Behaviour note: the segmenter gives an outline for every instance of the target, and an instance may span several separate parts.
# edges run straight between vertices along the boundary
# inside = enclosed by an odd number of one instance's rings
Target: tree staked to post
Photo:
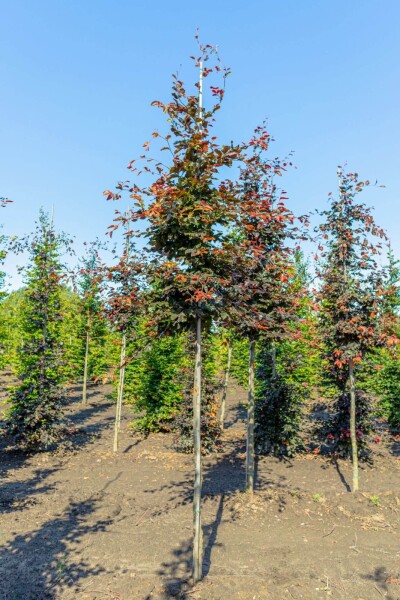
[[[338,170],[339,192],[338,199],[334,199],[330,193],[330,208],[320,213],[325,220],[317,229],[321,237],[318,274],[322,282],[317,294],[319,305],[320,326],[330,370],[340,391],[349,398],[349,431],[353,469],[352,491],[357,492],[359,488],[357,417],[355,369],[373,349],[386,344],[392,345],[398,342],[393,330],[393,318],[385,310],[387,293],[384,283],[384,272],[378,265],[376,258],[381,252],[382,242],[374,243],[373,239],[386,240],[385,231],[376,225],[369,208],[365,204],[357,203],[357,196],[369,185],[369,181],[360,181],[357,173],[344,174],[340,166]]]
[[[130,216],[131,222],[144,221],[147,227],[140,233],[147,241],[146,275],[148,320],[152,327],[156,326],[161,337],[180,331],[193,332],[195,339],[194,386],[193,395],[193,429],[195,476],[193,503],[194,527],[193,560],[193,581],[198,582],[202,576],[203,550],[201,520],[201,373],[202,369],[201,350],[201,334],[209,332],[213,318],[218,318],[223,310],[228,271],[231,264],[231,245],[227,231],[234,218],[237,199],[230,192],[233,186],[222,179],[222,172],[240,158],[241,148],[232,144],[220,145],[211,131],[216,114],[221,106],[228,69],[223,68],[215,51],[210,45],[200,45],[200,57],[192,57],[201,74],[195,85],[196,93],[189,93],[177,76],[173,76],[172,99],[169,103],[153,102],[168,118],[169,133],[164,136],[157,132],[153,132],[152,139],[164,141],[161,151],[169,155],[169,166],[148,156],[150,141],[144,144],[145,152],[138,161],[131,161],[129,168],[136,178],[135,183],[120,183],[117,192],[104,192],[109,200],[119,200],[123,191],[128,191],[134,207]],[[206,78],[215,80],[207,89],[207,97],[213,101],[210,109],[203,106],[204,82]],[[154,182],[140,188],[137,178],[143,173]],[[116,229],[122,220],[118,215],[110,230]]]

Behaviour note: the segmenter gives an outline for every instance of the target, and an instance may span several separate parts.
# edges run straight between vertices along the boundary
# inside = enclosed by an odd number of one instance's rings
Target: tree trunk
[[[249,373],[248,396],[247,436],[246,453],[246,491],[253,494],[254,488],[254,463],[255,459],[254,440],[254,434],[255,416],[254,412],[255,402],[254,386],[255,372],[255,341],[250,341],[249,348]]]
[[[201,441],[201,318],[197,318],[196,337],[195,366],[193,401],[193,433],[194,451],[195,475],[193,501],[193,517],[194,531],[193,554],[193,580],[196,584],[202,577],[203,547],[203,538],[201,522],[201,498],[202,476]]]
[[[83,385],[82,398],[82,404],[86,405],[87,403],[87,384],[88,368],[89,350],[89,346],[90,340],[89,331],[87,331],[86,338],[86,347],[85,351],[84,370]]]
[[[359,476],[358,467],[358,450],[357,446],[356,423],[356,406],[355,385],[353,361],[351,358],[349,361],[349,374],[350,396],[350,431],[352,455],[353,475],[353,482],[352,489],[353,493],[358,491]]]
[[[228,344],[228,353],[226,369],[224,381],[222,397],[221,402],[221,409],[220,418],[221,428],[224,429],[224,424],[226,405],[226,400],[228,384],[230,369],[231,365],[232,349],[232,345],[230,341]]]
[[[120,426],[122,409],[123,391],[124,386],[125,366],[126,344],[126,335],[127,334],[123,333],[122,339],[120,359],[120,365],[119,382],[117,394],[116,413],[115,419],[114,440],[113,451],[117,453],[118,447],[118,441]]]

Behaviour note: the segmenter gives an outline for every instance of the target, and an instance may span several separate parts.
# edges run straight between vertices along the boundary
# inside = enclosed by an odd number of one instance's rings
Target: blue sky
[[[218,45],[223,62],[232,68],[218,127],[219,138],[227,141],[248,138],[253,128],[267,116],[270,130],[276,139],[273,155],[295,150],[294,161],[297,166],[282,182],[289,194],[291,208],[299,214],[326,205],[327,194],[336,188],[336,166],[347,161],[349,169],[387,186],[366,191],[364,201],[375,206],[376,219],[388,232],[396,252],[400,257],[399,221],[400,217],[400,113],[399,109],[400,3],[396,0],[318,0],[290,0],[280,3],[267,0],[182,2],[118,0],[0,0],[0,194],[15,201],[0,213],[5,233],[21,235],[31,230],[41,205],[48,210],[54,205],[56,225],[76,237],[78,253],[82,242],[102,235],[113,218],[113,207],[103,199],[102,192],[127,176],[126,164],[140,153],[153,128],[162,128],[162,117],[150,104],[153,99],[168,100],[171,73],[179,69],[183,78],[192,79],[189,56],[196,53],[194,34],[198,26],[202,41]],[[11,272],[16,259],[11,259],[8,266]]]

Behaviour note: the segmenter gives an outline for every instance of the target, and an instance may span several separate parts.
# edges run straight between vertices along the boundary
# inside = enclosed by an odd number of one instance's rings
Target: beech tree
[[[20,380],[11,395],[7,426],[10,433],[21,448],[28,451],[45,449],[55,442],[62,434],[64,428],[62,420],[62,403],[63,391],[61,387],[63,355],[60,334],[61,311],[60,292],[65,275],[65,269],[60,261],[60,254],[62,250],[69,247],[69,240],[62,234],[56,234],[53,225],[45,214],[41,212],[35,233],[21,242],[17,247],[30,253],[30,262],[25,274],[26,292],[21,317],[22,347],[19,357],[18,373]]]
[[[137,329],[139,317],[143,310],[142,297],[141,297],[139,280],[143,267],[141,260],[132,253],[132,242],[127,231],[124,252],[117,264],[108,269],[108,277],[111,284],[106,304],[108,316],[112,326],[121,335],[121,343],[118,373],[118,379],[113,451],[117,451],[123,399],[125,375],[127,343],[131,340]]]
[[[288,245],[289,239],[297,235],[294,216],[286,206],[287,197],[285,192],[278,189],[275,183],[275,176],[281,176],[289,164],[287,160],[271,159],[266,155],[272,138],[265,127],[258,127],[248,145],[249,151],[244,154],[243,163],[236,193],[241,199],[237,213],[236,227],[238,233],[232,267],[232,281],[229,287],[228,321],[240,335],[248,339],[249,349],[248,409],[247,428],[246,471],[246,490],[252,492],[254,488],[254,462],[255,392],[255,371],[256,341],[261,337],[271,345],[289,335],[289,324],[295,317],[296,296],[293,286],[288,285],[295,271],[290,264],[290,257],[294,251]]]
[[[356,201],[358,194],[369,185],[368,181],[362,182],[356,173],[344,174],[340,166],[338,170],[339,188],[339,199],[330,198],[330,208],[320,213],[324,221],[318,228],[323,240],[319,248],[321,255],[320,275],[322,282],[316,298],[320,303],[320,325],[327,351],[327,357],[331,371],[342,394],[342,404],[346,396],[350,414],[349,423],[349,432],[353,470],[352,492],[357,492],[359,483],[358,462],[358,445],[356,391],[355,368],[373,348],[381,346],[385,343],[393,345],[397,340],[390,328],[390,320],[385,312],[386,297],[383,272],[379,267],[376,259],[382,248],[381,240],[386,238],[384,231],[376,225],[369,207]]]
[[[132,220],[147,220],[147,228],[144,234],[150,254],[147,276],[150,290],[148,300],[151,310],[151,320],[157,324],[159,335],[166,335],[170,332],[190,331],[195,333],[195,361],[193,403],[193,423],[195,474],[193,505],[194,525],[193,578],[196,583],[202,576],[203,547],[201,521],[201,493],[202,477],[201,454],[201,355],[202,333],[209,330],[213,317],[218,315],[223,303],[226,282],[226,271],[232,248],[225,229],[233,215],[236,199],[229,194],[230,186],[221,182],[221,176],[240,154],[240,149],[231,145],[220,145],[210,131],[224,95],[224,83],[230,71],[222,68],[212,46],[200,46],[201,55],[193,60],[200,74],[193,93],[188,92],[177,76],[173,76],[172,99],[169,103],[154,102],[167,116],[171,132],[164,136],[154,131],[153,138],[164,140],[162,151],[170,155],[169,166],[151,158],[146,160],[142,169],[133,161],[129,167],[136,176],[144,170],[156,180],[148,187],[141,187],[137,184],[120,184],[120,190],[128,189],[137,209],[132,214]],[[217,101],[209,108],[203,109],[203,79],[219,75],[223,78],[221,83],[217,82],[209,87],[210,95]],[[121,193],[106,192],[108,199],[118,199]],[[150,148],[147,141],[144,149]]]
[[[271,342],[260,340],[258,356],[256,402],[256,430],[255,434],[256,452],[262,454],[273,454],[277,456],[294,456],[297,452],[306,449],[301,434],[305,401],[317,384],[320,365],[320,350],[317,341],[316,314],[312,307],[314,303],[309,286],[310,282],[306,264],[300,251],[296,251],[290,262],[293,274],[289,281],[290,293],[295,301],[294,313],[288,320],[286,336],[279,340]]]
[[[104,268],[99,254],[100,246],[99,242],[93,242],[88,247],[80,262],[77,281],[77,289],[80,296],[81,330],[81,357],[83,361],[82,369],[83,373],[82,404],[87,404],[87,388],[88,378],[92,375],[99,375],[103,373],[106,367],[105,354],[105,347],[107,332],[103,306]]]

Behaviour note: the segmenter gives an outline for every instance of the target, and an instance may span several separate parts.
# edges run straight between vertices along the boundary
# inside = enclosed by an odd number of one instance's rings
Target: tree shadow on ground
[[[26,453],[21,450],[16,449],[11,437],[4,435],[0,435],[0,450],[1,454],[0,471],[0,512],[10,512],[16,510],[20,511],[36,503],[35,496],[44,494],[52,491],[56,488],[57,482],[45,485],[43,481],[63,467],[62,455],[80,449],[93,442],[95,438],[99,437],[103,429],[107,428],[113,420],[113,416],[85,426],[85,423],[96,417],[109,408],[109,402],[103,402],[98,404],[83,408],[67,418],[75,427],[65,437],[55,444],[46,452],[41,452],[36,454]],[[50,453],[54,453],[60,451],[60,460],[50,468],[40,467],[35,468],[32,464],[40,456],[46,457]],[[28,478],[19,480],[9,474],[25,468],[28,470]]]
[[[73,449],[81,448],[89,443],[93,442],[94,439],[100,437],[102,431],[112,426],[114,422],[114,416],[112,415],[92,423],[90,421],[98,416],[99,416],[110,408],[110,402],[103,402],[89,406],[85,406],[79,411],[67,416],[68,420],[72,423],[73,427],[72,434],[68,439]]]
[[[43,467],[31,468],[31,462],[32,456],[18,450],[13,446],[10,438],[6,436],[0,436],[0,451],[1,455],[0,470],[0,514],[15,511],[20,511],[32,505],[36,504],[35,496],[44,494],[54,490],[57,482],[45,485],[43,481],[56,472],[61,466],[61,462],[50,468]],[[19,480],[14,477],[14,473],[26,467],[29,469],[29,476],[25,479]]]
[[[48,600],[60,597],[60,589],[64,590],[78,587],[83,580],[106,571],[101,565],[91,565],[82,557],[81,538],[86,535],[105,531],[112,519],[96,519],[96,512],[100,507],[106,488],[117,479],[119,474],[101,490],[84,501],[71,503],[60,517],[46,522],[37,530],[16,536],[13,540],[5,543],[0,550],[0,597],[15,600]]]
[[[53,481],[52,483],[43,485],[43,480],[59,470],[56,468],[38,468],[33,471],[33,475],[29,478],[22,481],[2,481],[6,476],[0,473],[0,505],[0,514],[15,511],[20,511],[37,503],[36,496],[45,494],[55,490],[57,483]]]
[[[340,468],[339,463],[337,459],[336,459],[332,461],[338,474],[339,478],[341,482],[345,488],[347,492],[351,492],[351,488],[349,484],[348,484],[344,475],[341,469]]]
[[[376,589],[388,600],[397,600],[397,598],[389,593],[390,592],[389,588],[387,584],[389,578],[387,573],[385,567],[376,567],[373,573],[362,576],[365,580],[373,581]],[[396,579],[396,582],[400,581]]]
[[[158,573],[165,581],[163,593],[162,597],[166,599],[175,598],[183,599],[190,598],[190,594],[196,589],[192,585],[191,579],[192,565],[192,550],[193,544],[191,538],[181,544],[177,549],[173,550],[173,558],[168,562],[163,563],[161,568]],[[216,516],[212,523],[203,526],[204,547],[203,562],[203,577],[207,576],[210,570],[212,550],[218,544],[217,539],[218,528],[222,521],[224,505],[225,495],[221,494],[218,501],[218,506]]]
[[[213,548],[222,545],[218,541],[218,533],[221,523],[231,521],[233,517],[232,512],[226,513],[226,507],[237,494],[245,491],[245,441],[241,439],[229,439],[225,445],[225,451],[221,454],[214,455],[205,459],[202,493],[203,523],[206,519],[211,510],[215,515],[211,522],[203,524],[204,553],[203,560],[203,576],[208,575],[211,569]],[[172,598],[189,599],[195,590],[191,585],[192,557],[192,538],[181,543],[178,548],[173,550],[171,560],[164,562],[158,573],[164,582],[163,599]],[[179,506],[191,504],[193,495],[193,483],[191,477],[162,487],[162,489],[170,488],[171,492],[167,505],[152,515],[161,514],[172,511]],[[282,491],[291,489],[285,482],[287,477],[281,476],[278,481],[274,481],[264,474],[261,477],[256,468],[255,479],[255,489],[260,492],[265,491],[272,485]],[[242,416],[228,421],[233,427]],[[145,490],[149,493],[157,493],[160,488]],[[243,408],[239,405],[236,410],[243,415]],[[283,494],[279,506],[286,502]],[[251,501],[251,496],[244,495],[240,498],[245,498]]]
[[[224,428],[228,429],[241,422],[245,422],[247,417],[247,410],[244,404],[240,403],[236,406],[227,406],[227,409],[225,421]]]

